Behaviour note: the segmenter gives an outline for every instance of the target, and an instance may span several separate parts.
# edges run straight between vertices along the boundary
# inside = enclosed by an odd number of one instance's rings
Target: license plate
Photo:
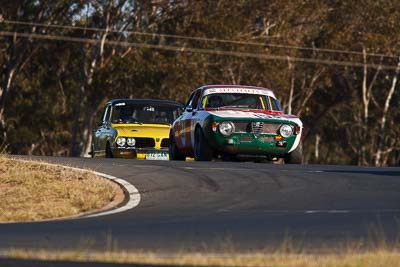
[[[169,158],[169,157],[167,152],[147,152],[146,155],[146,160],[168,160]]]

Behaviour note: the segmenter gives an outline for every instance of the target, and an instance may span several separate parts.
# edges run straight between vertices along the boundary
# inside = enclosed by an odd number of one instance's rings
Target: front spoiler
[[[279,136],[271,135],[255,135],[247,133],[234,134],[228,137],[223,137],[216,135],[210,135],[209,144],[213,150],[223,153],[227,153],[235,155],[241,154],[248,155],[267,155],[273,157],[281,157],[290,152],[293,148],[296,136],[291,137],[287,138],[283,138]]]

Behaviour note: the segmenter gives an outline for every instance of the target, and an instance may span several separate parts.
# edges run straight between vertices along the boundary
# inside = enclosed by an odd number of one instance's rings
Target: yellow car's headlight
[[[131,147],[135,146],[136,142],[137,141],[133,138],[127,138],[126,141],[128,146],[132,146]]]
[[[117,145],[121,147],[125,146],[126,142],[126,138],[122,137],[118,137],[116,141]]]

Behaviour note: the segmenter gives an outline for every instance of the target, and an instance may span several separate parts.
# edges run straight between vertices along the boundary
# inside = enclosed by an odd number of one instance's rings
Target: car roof
[[[167,105],[183,107],[183,104],[179,102],[171,100],[156,99],[146,98],[125,98],[123,99],[112,99],[108,101],[108,104],[110,104],[114,105],[120,103],[127,103],[146,104],[156,104]]]
[[[264,90],[272,90],[264,87],[255,86],[243,85],[221,84],[215,84],[213,85],[205,85],[200,87],[205,89],[212,88],[222,88],[226,87],[235,88],[252,88]]]

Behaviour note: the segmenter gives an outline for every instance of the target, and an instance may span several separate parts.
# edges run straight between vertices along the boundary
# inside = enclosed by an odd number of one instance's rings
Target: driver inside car
[[[213,108],[217,108],[223,105],[223,101],[221,96],[217,95],[212,95],[208,97],[207,103],[206,107]]]
[[[132,119],[132,112],[128,109],[121,109],[117,120],[117,123],[127,123],[131,121]]]

